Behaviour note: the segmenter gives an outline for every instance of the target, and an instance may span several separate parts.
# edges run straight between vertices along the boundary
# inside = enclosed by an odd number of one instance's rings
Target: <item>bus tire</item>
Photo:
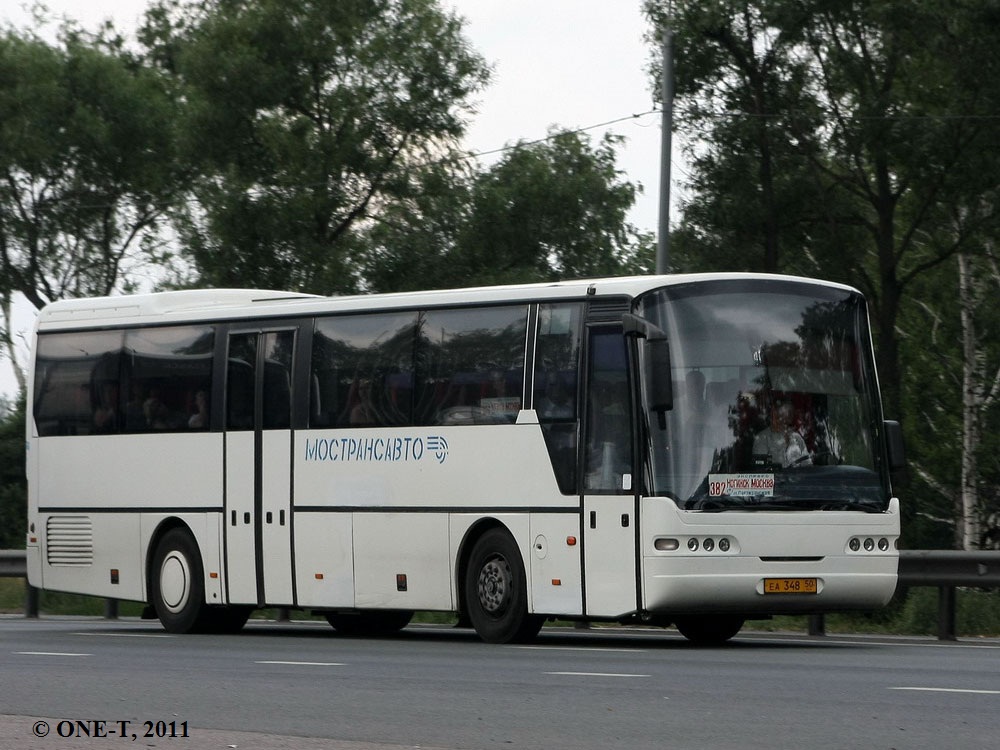
[[[740,631],[745,621],[743,617],[731,615],[705,615],[676,618],[674,623],[680,633],[692,643],[696,645],[707,646],[720,645],[731,639]]]
[[[151,602],[162,625],[167,632],[180,634],[194,632],[204,627],[209,616],[205,610],[204,581],[199,549],[187,529],[173,528],[164,535],[157,546],[152,562],[150,581],[150,592]]]
[[[485,532],[474,544],[466,571],[464,585],[465,602],[472,625],[482,640],[489,643],[510,643],[530,641],[537,635],[544,621],[543,617],[528,613],[525,569],[519,549],[510,534],[502,528],[494,528]]]

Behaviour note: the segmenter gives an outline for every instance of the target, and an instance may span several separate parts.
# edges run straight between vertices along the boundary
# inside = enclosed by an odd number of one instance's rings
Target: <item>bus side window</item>
[[[33,414],[39,436],[56,435],[81,435],[118,432],[121,425],[121,383],[120,376],[123,340],[123,332],[112,331],[39,334],[36,354]]]

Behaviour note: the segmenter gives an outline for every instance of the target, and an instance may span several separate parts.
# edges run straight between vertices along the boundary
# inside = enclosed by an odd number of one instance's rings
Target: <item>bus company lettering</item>
[[[425,437],[348,437],[307,439],[305,445],[305,461],[358,462],[417,462],[430,459],[442,464],[448,456],[448,444],[446,438],[439,436]]]
[[[773,496],[775,481],[774,474],[709,474],[709,496],[716,497],[726,495],[735,497],[742,496]]]

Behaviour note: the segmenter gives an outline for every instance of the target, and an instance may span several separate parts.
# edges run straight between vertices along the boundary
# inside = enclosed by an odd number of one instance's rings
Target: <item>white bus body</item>
[[[715,274],[600,280],[420,293],[331,298],[242,290],[182,292],[57,302],[41,311],[36,325],[28,399],[28,582],[40,588],[150,603],[171,632],[238,630],[254,607],[274,606],[319,611],[344,632],[379,632],[403,627],[415,610],[455,611],[486,640],[500,642],[533,638],[546,617],[677,625],[692,640],[721,641],[737,633],[745,618],[877,608],[895,591],[900,514],[889,483],[893,423],[883,423],[863,298],[848,287],[788,277]],[[761,447],[768,436],[799,455],[769,454]]]

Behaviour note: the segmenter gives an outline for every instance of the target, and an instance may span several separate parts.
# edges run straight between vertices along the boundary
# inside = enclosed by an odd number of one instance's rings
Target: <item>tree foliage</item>
[[[737,268],[804,273],[850,283],[863,290],[871,302],[882,385],[888,414],[903,419],[909,437],[915,437],[915,465],[945,460],[922,439],[931,415],[950,398],[931,397],[934,409],[917,400],[918,366],[942,351],[927,351],[927,328],[906,330],[905,325],[926,315],[957,332],[954,282],[957,253],[975,253],[997,228],[996,173],[1000,127],[997,118],[997,45],[1000,40],[1000,16],[995,4],[981,0],[938,0],[917,4],[885,0],[863,3],[850,0],[718,0],[709,3],[653,1],[646,4],[656,29],[670,22],[682,51],[677,64],[682,124],[706,136],[693,155],[692,193],[677,242],[686,268]],[[963,360],[950,339],[951,365],[941,360],[931,369],[955,386],[954,362]],[[922,295],[944,283],[952,291],[934,296],[942,307],[921,309]],[[910,503],[930,519],[938,509]],[[951,446],[961,445],[960,434],[952,428]],[[939,494],[926,483],[921,489],[929,496]],[[943,419],[933,429],[947,430]]]
[[[150,237],[163,217],[176,181],[173,139],[174,103],[157,74],[141,66],[121,47],[120,40],[89,37],[69,27],[56,44],[6,28],[0,35],[0,294],[21,293],[36,307],[63,297],[111,293],[122,281],[124,268],[134,262],[142,239]]]
[[[152,62],[173,76],[187,99],[186,156],[199,171],[191,186],[194,199],[185,213],[182,234],[203,285],[243,285],[324,292],[357,290],[362,281],[357,262],[360,228],[386,204],[413,192],[419,165],[449,151],[462,132],[471,96],[485,84],[488,69],[462,35],[462,22],[433,0],[163,0],[150,10],[141,35]]]
[[[585,134],[554,131],[547,140],[532,144],[515,144],[491,167],[475,170],[458,161],[458,166],[443,164],[428,174],[422,189],[409,201],[394,206],[380,216],[372,232],[367,277],[375,289],[393,290],[552,280],[649,272],[653,259],[652,239],[628,223],[627,216],[638,188],[624,179],[616,164],[617,137],[606,135],[595,145]]]
[[[4,403],[0,403],[0,549],[23,549],[25,545],[27,509],[27,489],[24,466],[25,404],[22,397],[9,411]]]

